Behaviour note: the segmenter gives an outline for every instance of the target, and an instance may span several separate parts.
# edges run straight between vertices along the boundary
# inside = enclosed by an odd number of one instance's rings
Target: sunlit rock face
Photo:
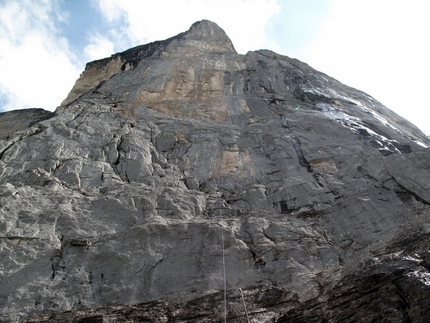
[[[430,283],[429,223],[430,211],[430,141],[422,132],[368,95],[347,86],[297,60],[265,50],[239,55],[222,29],[208,20],[195,23],[188,31],[167,40],[139,46],[89,64],[62,105],[52,114],[38,110],[0,113],[0,309],[2,322],[220,322],[226,317],[231,322],[268,322],[428,322]]]

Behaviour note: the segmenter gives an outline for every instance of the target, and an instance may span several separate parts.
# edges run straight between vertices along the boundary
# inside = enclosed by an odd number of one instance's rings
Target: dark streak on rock
[[[308,170],[308,172],[312,172],[312,170],[311,166],[305,157],[302,150],[301,149],[301,143],[298,137],[293,133],[291,131],[289,127],[288,122],[285,116],[281,114],[280,113],[281,124],[283,128],[284,128],[287,135],[290,139],[292,141],[293,147],[295,150],[299,160],[300,165]]]
[[[396,192],[396,193],[403,201],[405,198],[404,193],[408,194],[412,196],[418,201],[426,205],[430,205],[430,202],[424,199],[416,193],[408,189],[402,185],[393,177],[392,178],[401,190],[400,192]]]
[[[287,202],[284,200],[280,200],[282,201],[274,202],[273,201],[273,206],[274,208],[278,208],[279,207],[282,214],[285,214],[290,212],[294,209],[290,209],[288,206]]]

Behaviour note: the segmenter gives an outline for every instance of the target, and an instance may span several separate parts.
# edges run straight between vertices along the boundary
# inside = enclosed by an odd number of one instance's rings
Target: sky
[[[192,23],[204,19],[212,20],[225,30],[239,53],[244,54],[249,50],[269,49],[283,55],[298,59],[348,85],[368,93],[387,107],[415,124],[430,136],[430,101],[427,96],[430,84],[430,48],[428,42],[430,2],[424,0],[204,0],[0,0],[0,111],[28,108],[41,108],[53,111],[67,95],[89,61],[106,57],[134,46],[168,38],[189,29]]]

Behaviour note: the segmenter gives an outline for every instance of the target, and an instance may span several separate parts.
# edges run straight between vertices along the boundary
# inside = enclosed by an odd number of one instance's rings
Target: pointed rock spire
[[[231,41],[223,29],[219,27],[216,23],[208,20],[202,20],[193,24],[188,31],[183,34],[183,38],[190,41],[187,45],[191,43],[195,46],[197,45],[201,50],[220,53],[229,53],[227,52],[237,53]]]

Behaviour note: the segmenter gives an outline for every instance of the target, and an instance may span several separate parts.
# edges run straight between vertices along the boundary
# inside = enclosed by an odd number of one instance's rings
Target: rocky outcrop
[[[416,235],[407,241],[401,241],[390,251],[402,249],[407,245],[407,250],[402,250],[384,255],[365,262],[343,277],[332,287],[328,288],[317,298],[307,301],[292,309],[276,322],[404,322],[426,322],[430,320],[429,307],[430,309],[429,290],[430,285],[429,264],[429,235]]]
[[[160,87],[160,83],[170,78],[169,83],[162,85],[167,89],[156,97],[161,101],[178,99],[188,94],[181,86],[187,83],[188,87],[204,86],[208,84],[201,84],[202,80],[196,80],[194,74],[195,68],[185,72],[181,70],[181,65],[193,65],[192,60],[201,55],[214,54],[237,54],[230,40],[221,28],[209,21],[203,21],[194,24],[187,33],[182,33],[169,39],[135,47],[124,52],[115,54],[111,57],[88,63],[84,72],[78,80],[66,99],[62,103],[63,105],[71,102],[85,93],[96,88],[113,76],[137,67],[142,60],[153,58],[170,58],[161,60],[162,64],[157,64],[157,70],[153,75],[153,71],[149,72],[150,68],[156,66],[147,66],[141,71],[140,80],[136,80],[138,84],[145,79],[144,86],[151,92],[152,87]],[[222,62],[215,62],[212,58],[213,68],[222,71]],[[213,77],[216,82],[216,75],[209,75],[206,83]],[[188,77],[192,82],[182,82]],[[140,93],[144,95],[150,97],[150,93]],[[120,95],[128,95],[127,90]],[[181,90],[182,96],[177,95]],[[204,61],[199,64],[208,64]],[[125,78],[129,77],[126,72]],[[167,75],[162,74],[167,71]]]
[[[6,112],[0,114],[0,139],[6,139],[15,132],[27,129],[36,123],[40,121],[46,120],[54,116],[55,114],[51,112],[40,109],[26,109],[24,110],[18,110]]]
[[[200,21],[186,32],[167,40],[141,46],[89,64],[64,103],[53,113],[13,128],[6,114],[0,114],[0,123],[5,126],[0,143],[0,272],[0,305],[3,322],[51,322],[215,322],[224,319],[224,290],[228,322],[243,322],[247,313],[251,322],[324,321],[354,322],[381,321],[381,311],[394,314],[386,320],[396,322],[427,322],[429,284],[427,236],[430,211],[429,139],[418,129],[363,92],[348,87],[301,62],[266,50],[239,55],[224,32],[212,22]]]

